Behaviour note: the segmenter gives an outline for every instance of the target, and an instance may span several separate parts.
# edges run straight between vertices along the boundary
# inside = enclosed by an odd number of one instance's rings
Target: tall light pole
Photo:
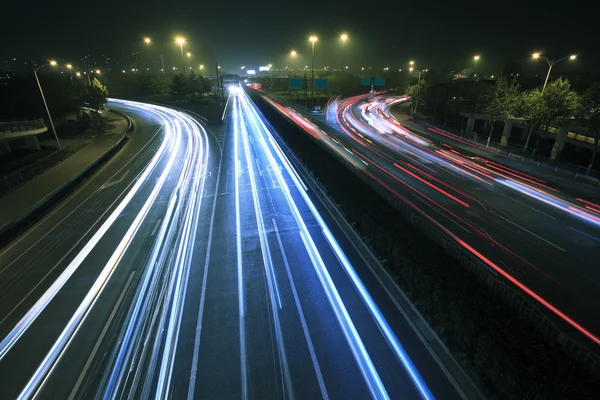
[[[296,62],[295,61],[297,56],[297,52],[295,50],[291,50],[290,55],[293,61],[293,65],[292,69],[293,68],[296,66]]]
[[[548,70],[542,90],[542,94],[543,94],[548,82],[551,71],[554,65],[555,65],[562,61],[567,59],[571,60],[575,60],[577,56],[576,55],[572,55],[555,60],[553,59],[551,60],[545,57],[538,52],[536,52],[532,54],[532,58],[536,60],[541,58],[546,61],[549,67]]]
[[[153,69],[152,63],[152,59],[150,53],[150,46],[151,40],[149,37],[145,37],[144,40],[145,43],[148,51],[148,55],[150,63],[150,67]]]
[[[473,58],[474,62],[474,76],[476,76],[476,70],[477,64],[480,58],[480,56],[479,55],[475,55]]]
[[[191,58],[192,54],[189,52],[186,54],[188,58],[188,69],[191,70]]]
[[[345,60],[345,45],[347,38],[348,40],[348,36],[347,34],[343,34],[340,37],[341,42],[342,40],[342,70],[344,70]]]
[[[180,46],[180,49],[181,53],[183,70],[185,71],[185,63],[183,49],[183,44],[185,43],[185,39],[182,37],[177,37],[176,40],[176,44],[177,42]]]
[[[421,75],[428,71],[426,68],[425,70],[423,70],[417,71],[418,75],[418,80],[416,96],[414,108],[413,106],[411,113],[414,114],[416,111],[418,106],[418,102],[420,91],[421,86],[420,85],[421,79]],[[409,71],[412,72],[414,71],[414,61],[410,61],[409,64]]]
[[[315,36],[310,36],[309,40],[312,44],[312,70],[311,75],[312,83],[311,94],[314,104],[314,83],[315,85],[314,76],[314,66],[315,46],[315,42],[319,39]]]
[[[32,67],[37,84],[45,107],[50,124],[59,150],[62,150],[62,147],[58,138],[56,130],[49,110],[43,91],[38,77],[37,72],[41,66],[36,67],[32,65]],[[58,62],[54,61],[50,61],[50,66],[56,66]]]

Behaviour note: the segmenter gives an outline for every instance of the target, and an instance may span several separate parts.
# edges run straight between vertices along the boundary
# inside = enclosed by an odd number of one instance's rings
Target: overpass
[[[0,154],[6,153],[10,153],[13,148],[22,148],[24,147],[39,150],[40,148],[37,136],[39,134],[47,131],[48,129],[43,119],[38,119],[34,120],[10,120],[0,121]]]

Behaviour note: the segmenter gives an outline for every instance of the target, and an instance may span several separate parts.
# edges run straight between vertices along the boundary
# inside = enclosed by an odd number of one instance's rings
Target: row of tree
[[[574,92],[568,80],[559,78],[549,83],[544,89],[538,88],[523,91],[516,80],[500,76],[495,82],[483,83],[470,83],[464,86],[468,88],[457,96],[452,91],[458,89],[452,85],[440,85],[429,87],[425,80],[407,87],[406,93],[425,106],[428,112],[435,116],[442,110],[445,118],[448,112],[460,113],[471,112],[487,114],[489,122],[488,145],[491,138],[495,122],[504,120],[509,117],[519,117],[525,119],[528,132],[525,147],[527,148],[532,132],[546,132],[550,126],[561,127],[573,121],[587,129],[595,142],[589,168],[593,165],[598,150],[600,139],[600,85],[595,84],[580,95]]]

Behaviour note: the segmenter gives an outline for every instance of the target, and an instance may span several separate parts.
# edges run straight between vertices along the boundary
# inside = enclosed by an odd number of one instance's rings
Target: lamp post
[[[188,69],[191,70],[191,58],[192,54],[189,52],[186,54],[188,58]]]
[[[153,70],[152,59],[150,55],[150,46],[151,40],[149,37],[145,37],[144,40],[145,43],[147,48],[149,60],[149,62],[150,66]]]
[[[311,94],[313,101],[313,106],[314,104],[314,83],[315,85],[314,76],[314,66],[315,46],[315,42],[319,39],[315,36],[311,36],[309,39],[312,44],[312,68],[311,77],[312,83]]]
[[[183,69],[185,71],[184,63],[185,63],[184,59],[183,46],[184,42],[185,44],[185,39],[182,37],[177,37],[176,39],[176,43],[178,43],[180,47],[181,55],[182,59]]]
[[[548,82],[551,71],[554,65],[555,65],[562,61],[567,59],[571,60],[575,60],[577,56],[576,55],[572,55],[555,60],[553,59],[551,60],[545,57],[539,52],[536,52],[532,54],[532,58],[536,60],[541,58],[542,59],[546,61],[549,67],[548,70],[542,90],[542,94],[543,94]]]
[[[474,76],[476,76],[476,72],[477,62],[479,61],[480,57],[479,55],[475,55],[473,58],[474,62]]]
[[[41,66],[36,67],[32,65],[32,67],[37,84],[45,107],[50,124],[59,150],[62,150],[62,147],[58,138],[56,130],[49,110],[43,91],[38,77],[37,72]],[[50,66],[56,66],[58,62],[54,61],[50,61]]]
[[[345,45],[347,38],[348,40],[348,36],[347,34],[342,34],[340,37],[341,42],[342,40],[342,68],[345,64]],[[342,70],[344,69],[343,67]]]
[[[421,78],[422,74],[423,74],[428,71],[426,68],[425,70],[417,71],[418,75],[418,80],[416,96],[414,107],[412,108],[411,113],[413,116],[417,109],[418,105],[419,96],[420,90],[420,86]],[[409,66],[409,71],[412,72],[414,71],[414,61],[410,61],[409,63],[410,67]]]

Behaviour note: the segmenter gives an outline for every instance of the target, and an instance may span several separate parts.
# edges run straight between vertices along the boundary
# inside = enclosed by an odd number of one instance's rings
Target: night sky
[[[598,36],[592,3],[580,1],[558,2],[537,0],[504,2],[468,1],[400,1],[358,2],[354,0],[322,2],[246,1],[198,1],[156,2],[135,0],[90,2],[69,0],[56,2],[35,0],[26,2],[13,2],[3,8],[0,30],[0,60],[16,57],[22,59],[74,58],[87,53],[121,55],[136,50],[144,52],[143,36],[153,38],[152,52],[164,54],[168,65],[180,62],[179,49],[172,41],[177,34],[189,40],[183,50],[192,52],[194,64],[213,64],[216,58],[225,71],[236,72],[242,64],[251,67],[271,63],[278,66],[295,64],[288,55],[293,48],[299,55],[295,65],[310,64],[310,48],[307,38],[311,33],[320,37],[316,49],[316,67],[329,65],[333,68],[342,65],[404,68],[412,58],[423,68],[458,69],[470,66],[474,54],[481,54],[480,68],[500,72],[507,60],[526,60],[533,50],[540,50],[548,57],[560,57],[573,53],[578,53],[578,68],[587,70],[596,68],[598,57]],[[339,38],[342,32],[350,36],[343,54]]]

